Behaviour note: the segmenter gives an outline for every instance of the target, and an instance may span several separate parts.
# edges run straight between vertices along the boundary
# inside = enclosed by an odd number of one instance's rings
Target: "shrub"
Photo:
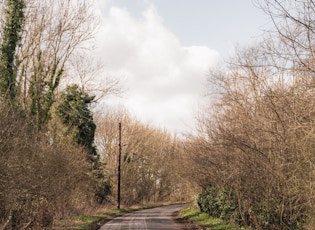
[[[240,215],[238,211],[238,205],[237,200],[233,192],[225,190],[219,189],[217,189],[211,186],[209,186],[203,193],[199,195],[198,200],[198,205],[201,211],[206,213],[213,217],[220,218],[227,221],[237,223],[241,223]]]
[[[61,219],[73,214],[81,212],[93,196],[91,192],[91,180],[89,174],[90,169],[89,164],[86,160],[86,154],[82,149],[62,140],[57,141],[52,139],[48,132],[40,132],[34,129],[32,119],[22,116],[13,109],[5,105],[0,103],[0,112],[2,116],[0,123],[0,212],[0,228],[5,230],[14,229],[51,229],[55,219]]]
[[[281,211],[278,210],[279,206],[275,205],[269,208],[262,205],[254,205],[247,209],[242,210],[241,214],[239,206],[235,193],[232,191],[230,191],[209,186],[204,192],[199,195],[197,200],[200,211],[204,212],[211,216],[211,217],[220,218],[230,223],[234,223],[240,225],[247,225],[252,227],[255,229],[261,229],[265,230],[274,229],[302,229],[306,221],[306,216],[302,214],[303,213],[294,215],[295,214],[290,213],[290,209],[289,204],[285,205],[288,208],[284,207]]]

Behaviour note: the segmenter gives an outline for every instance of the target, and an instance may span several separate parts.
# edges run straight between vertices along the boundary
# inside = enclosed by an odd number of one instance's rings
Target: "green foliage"
[[[287,214],[285,209],[282,210],[282,217],[277,211],[275,206],[272,208],[265,207],[261,205],[252,206],[249,210],[243,210],[242,213],[240,211],[238,201],[235,195],[230,191],[219,189],[209,186],[203,193],[199,195],[198,200],[198,205],[201,211],[206,213],[212,217],[223,219],[223,220],[228,222],[233,223],[240,225],[248,224],[250,226],[259,226],[260,229],[266,229],[264,230],[273,229],[303,229],[303,225],[305,222],[305,216],[302,214],[297,216],[297,218],[288,218],[289,214]]]
[[[90,155],[90,159],[92,162],[95,156],[96,158],[96,149],[93,143],[96,126],[93,119],[93,114],[88,108],[91,102],[92,103],[94,99],[94,96],[90,96],[81,89],[76,84],[67,87],[65,91],[62,94],[61,98],[61,102],[57,108],[57,114],[61,119],[63,124],[68,128],[67,133],[69,135],[75,140],[77,144],[84,146],[88,151]]]
[[[58,86],[63,73],[63,69],[57,70],[57,63],[54,63],[52,69],[51,73],[48,73],[45,66],[45,60],[43,60],[42,54],[40,50],[39,50],[34,60],[37,64],[35,70],[30,78],[30,83],[28,91],[29,98],[30,102],[29,109],[30,114],[35,117],[37,122],[37,126],[39,130],[50,120],[51,116],[50,111],[52,106],[55,101],[55,90]]]
[[[203,193],[199,195],[198,200],[198,205],[201,211],[206,213],[213,217],[220,218],[226,221],[233,222],[239,224],[241,223],[240,212],[239,214],[238,207],[238,203],[236,197],[233,193],[234,192],[213,188],[215,187],[209,186]]]
[[[24,19],[24,15],[23,10],[25,5],[23,0],[6,0],[5,21],[4,28],[2,28],[2,43],[0,47],[0,94],[6,98],[13,100],[15,98],[16,90],[16,82],[14,70],[15,51],[17,46],[20,39],[20,32],[21,32]]]
[[[243,230],[247,228],[233,226],[226,223],[222,220],[217,218],[212,217],[205,213],[200,211],[193,208],[187,208],[180,211],[179,214],[180,217],[188,220],[199,225],[200,226],[209,228],[215,230]]]
[[[94,173],[95,182],[94,180],[95,189],[94,187],[95,195],[95,199],[98,204],[104,204],[105,202],[109,202],[112,194],[112,184],[110,178],[107,177],[101,169],[102,169],[102,165],[99,161],[98,163],[99,163],[97,168],[95,168]]]
[[[78,85],[74,84],[67,87],[61,96],[61,101],[56,110],[57,114],[60,118],[62,122],[66,127],[66,135],[70,136],[77,144],[83,146],[87,150],[88,154],[88,159],[92,164],[92,171],[94,183],[94,195],[96,203],[102,204],[109,201],[109,198],[112,193],[112,186],[110,181],[108,177],[106,177],[102,171],[102,165],[99,160],[99,156],[96,151],[94,144],[94,139],[96,126],[93,119],[93,115],[88,106],[94,101],[94,96],[91,96],[84,92]]]
[[[97,186],[95,194],[96,201],[100,204],[102,204],[107,201],[109,201],[109,196],[112,195],[112,186],[110,182],[110,181],[106,180],[108,181],[103,180],[105,181],[101,181]]]

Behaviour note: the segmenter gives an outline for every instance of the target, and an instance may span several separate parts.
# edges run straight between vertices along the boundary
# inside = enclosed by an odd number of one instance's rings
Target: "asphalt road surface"
[[[174,213],[184,208],[186,205],[170,205],[172,206],[167,206],[150,209],[147,209],[134,212],[118,217],[108,222],[99,229],[102,230],[125,230],[129,229],[146,230],[179,230],[186,229],[180,223],[176,223],[174,219]]]

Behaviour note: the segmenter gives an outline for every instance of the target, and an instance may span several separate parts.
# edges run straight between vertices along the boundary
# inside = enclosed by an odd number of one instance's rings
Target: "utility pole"
[[[118,191],[117,196],[117,208],[120,209],[121,190],[120,188],[121,182],[121,153],[122,149],[121,140],[121,128],[122,130],[121,122],[119,122],[118,127],[119,138],[118,143],[119,141],[118,148],[119,146],[118,161],[118,188],[117,193]]]

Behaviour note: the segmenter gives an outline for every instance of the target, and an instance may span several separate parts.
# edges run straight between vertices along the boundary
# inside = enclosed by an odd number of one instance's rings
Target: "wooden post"
[[[117,199],[117,208],[120,209],[121,192],[121,153],[122,149],[121,140],[121,128],[122,130],[121,122],[119,122],[118,126],[119,138],[118,143],[119,141],[118,148],[119,146],[118,161],[118,182]]]

